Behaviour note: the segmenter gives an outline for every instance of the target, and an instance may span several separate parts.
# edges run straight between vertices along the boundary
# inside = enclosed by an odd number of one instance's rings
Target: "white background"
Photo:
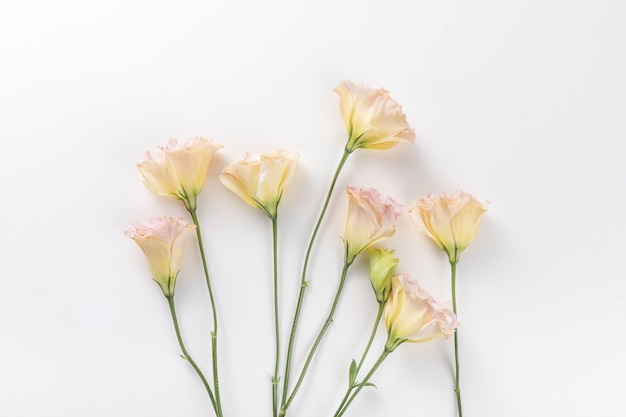
[[[280,207],[281,325],[285,335],[292,314],[305,244],[346,139],[333,88],[344,79],[388,89],[401,104],[417,134],[417,142],[387,151],[357,151],[350,157],[315,249],[296,359],[297,365],[328,307],[341,265],[341,242],[347,205],[344,188],[347,183],[375,187],[409,207],[424,193],[463,190],[493,202],[476,240],[460,259],[458,284],[463,399],[466,417],[537,416],[624,416],[626,285],[624,270],[626,191],[624,153],[626,102],[626,5],[620,1],[268,1],[4,1],[0,7],[0,121],[2,197],[0,224],[0,417],[210,416],[208,397],[190,367],[180,359],[165,299],[152,281],[142,252],[122,233],[131,223],[159,215],[186,216],[180,203],[153,195],[141,184],[134,166],[144,152],[174,137],[206,136],[222,144],[199,202],[199,213],[218,301],[221,383],[226,417],[269,416],[272,357],[269,220],[225,189],[216,178],[223,167],[246,152],[281,147],[301,153],[301,166]],[[379,389],[364,390],[346,416],[455,416],[451,340],[420,345],[402,344],[373,378]],[[337,315],[290,416],[331,416],[346,386],[348,362],[361,351],[377,308],[367,281],[365,258],[353,266]],[[189,239],[175,298],[190,352],[208,373],[210,315],[194,238]],[[403,216],[396,237],[387,242],[401,259],[399,270],[418,277],[437,299],[449,299],[447,258]],[[385,342],[382,325],[374,352]]]

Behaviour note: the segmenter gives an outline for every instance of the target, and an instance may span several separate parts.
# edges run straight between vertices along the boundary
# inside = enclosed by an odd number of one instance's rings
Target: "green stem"
[[[338,304],[338,301],[343,290],[348,270],[352,262],[345,261],[342,271],[340,280],[330,311],[309,352],[296,384],[293,389],[287,400],[281,408],[280,415],[283,416],[286,414],[288,408],[298,391],[303,381],[309,366],[317,349],[319,346],[326,332],[333,320],[334,313]]]
[[[216,409],[217,417],[223,417],[219,387],[217,352],[217,338],[218,326],[215,302],[206,260],[199,222],[197,216],[195,207],[188,210],[196,227],[196,231],[199,249],[203,266],[207,286],[210,299],[213,321],[213,329],[211,333],[212,366],[213,374],[214,392],[215,390]]]
[[[300,288],[297,302],[291,327],[286,357],[283,388],[281,403],[281,409],[285,406],[289,385],[290,370],[295,340],[305,292],[308,285],[306,279],[310,255],[317,235],[329,204],[330,199],[336,184],[339,175],[347,159],[351,152],[346,149],[344,152],[335,172],[328,190],[327,195],[318,219],[308,245],[304,261],[301,277]],[[281,410],[281,415],[284,416],[286,412],[286,408],[284,412]]]
[[[183,354],[182,358],[186,360],[193,368],[202,381],[207,391],[216,414],[218,413],[217,409],[217,405],[214,396],[208,383],[205,377],[201,371],[187,351],[182,338],[176,314],[173,296],[169,296],[165,298],[167,298],[171,315],[173,322],[178,342],[181,350]]]
[[[454,334],[455,362],[455,388],[454,390],[456,394],[458,412],[458,416],[462,417],[462,412],[461,393],[459,379],[459,365],[458,342],[458,329]],[[457,314],[456,293],[456,270],[457,262],[451,262],[451,285],[452,297],[453,311],[455,315]]]
[[[369,381],[371,377],[382,363],[392,351],[385,349],[379,357],[368,373],[365,377],[363,381],[359,383],[355,392],[351,395],[349,399],[345,405],[340,405],[336,411],[333,417],[339,417],[343,415],[352,402],[362,389]]]
[[[356,374],[358,374],[368,353],[372,343],[375,337],[376,332],[378,328],[378,325],[382,316],[384,307],[384,303],[379,303],[379,306],[376,319],[373,326],[369,341],[357,367]]]
[[[278,269],[277,240],[278,238],[277,233],[278,227],[277,216],[271,217],[272,225],[273,249],[273,287],[274,309],[275,344],[275,359],[274,374],[272,380],[272,406],[273,416],[277,417],[278,409],[278,377],[280,354],[279,318],[278,297]]]
[[[356,369],[355,374],[355,378],[361,369],[365,359],[366,358],[373,341],[375,337],[378,325],[382,316],[383,311],[384,307],[384,303],[379,303],[378,313],[377,314],[369,340]],[[353,389],[359,386],[351,384],[345,394],[338,408],[338,410],[342,408],[348,399]]]

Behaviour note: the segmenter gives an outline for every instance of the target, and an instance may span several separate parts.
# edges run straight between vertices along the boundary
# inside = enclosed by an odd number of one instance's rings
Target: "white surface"
[[[272,360],[269,221],[220,185],[216,173],[244,152],[280,146],[301,152],[301,169],[281,204],[282,327],[285,333],[291,316],[304,246],[346,139],[333,89],[343,78],[387,88],[402,105],[418,135],[415,143],[384,152],[358,151],[349,159],[315,252],[297,357],[298,361],[329,303],[340,268],[346,183],[377,187],[409,207],[423,193],[463,190],[493,202],[475,242],[465,253],[458,268],[463,397],[466,417],[623,416],[625,345],[626,283],[623,267],[626,201],[624,151],[626,104],[626,6],[621,1],[386,1],[56,1],[3,2],[0,8],[0,123],[3,189],[0,243],[3,297],[0,303],[0,417],[207,416],[210,404],[196,376],[180,357],[165,303],[137,246],[121,233],[133,222],[159,215],[185,215],[181,204],[151,195],[141,184],[134,167],[141,154],[171,137],[206,136],[224,144],[200,200],[200,215],[218,300],[224,414],[231,417],[268,416]],[[455,416],[451,368],[452,343],[440,341],[424,345],[402,345],[373,378],[379,389],[363,392],[346,416]],[[353,268],[336,319],[290,416],[331,416],[345,386],[349,360],[360,352],[376,309],[361,261]],[[200,365],[208,369],[208,302],[192,238],[176,292],[185,339]],[[421,277],[424,286],[439,298],[448,298],[448,273],[445,257],[403,217],[398,235],[389,242],[401,259],[400,270]]]

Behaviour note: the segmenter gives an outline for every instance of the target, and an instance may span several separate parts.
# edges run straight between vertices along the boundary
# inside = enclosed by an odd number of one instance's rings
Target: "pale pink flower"
[[[432,238],[439,247],[447,253],[451,263],[458,263],[461,252],[469,246],[477,235],[481,217],[487,211],[489,202],[482,203],[473,196],[463,192],[451,195],[434,195],[430,194],[422,198],[409,210],[410,216],[421,232]]]
[[[348,214],[344,238],[346,261],[350,264],[357,255],[376,243],[394,235],[396,230],[396,220],[401,214],[403,207],[390,197],[382,197],[376,189],[348,185],[347,190],[349,199]]]
[[[158,283],[166,297],[173,296],[176,279],[179,271],[178,264],[183,248],[184,239],[188,233],[195,229],[195,225],[187,223],[181,218],[163,217],[156,217],[143,224],[139,223],[134,224],[124,233],[138,244],[147,258],[153,279]]]
[[[277,215],[277,208],[286,187],[293,177],[297,168],[299,156],[297,153],[289,153],[281,149],[277,149],[266,153],[246,153],[243,159],[226,167],[220,176],[221,182],[228,188],[250,205],[263,210],[271,219]]]
[[[143,181],[147,188],[158,195],[169,196],[183,201],[188,210],[196,210],[196,198],[202,189],[205,181],[210,163],[214,155],[223,146],[203,138],[197,137],[182,142],[172,138],[164,145],[151,152],[146,152],[143,159],[136,165]]]
[[[405,342],[423,343],[440,337],[449,338],[459,325],[449,303],[437,303],[426,291],[421,288],[416,280],[411,280],[408,274],[401,274],[392,278],[392,287],[391,292],[384,306],[383,312],[388,333],[388,339],[385,348],[390,351],[395,349],[398,345]]]
[[[413,142],[415,138],[414,131],[408,124],[401,107],[395,100],[391,98],[389,92],[383,89],[376,89],[358,85],[348,80],[342,82],[333,90],[339,95],[340,101],[339,105],[342,118],[346,126],[349,138],[346,147],[347,152],[352,152],[358,148],[381,149],[387,149],[396,145],[400,142]]]

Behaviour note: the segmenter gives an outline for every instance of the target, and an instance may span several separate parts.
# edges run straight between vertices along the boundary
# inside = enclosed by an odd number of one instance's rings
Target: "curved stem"
[[[306,280],[309,260],[313,245],[325,214],[332,194],[339,175],[347,159],[351,152],[346,149],[344,152],[335,172],[328,190],[326,198],[308,245],[304,261],[301,277],[300,288],[297,302],[291,327],[287,351],[284,373],[284,379],[281,406],[283,408],[287,399],[287,395],[289,387],[290,370],[292,359],[294,344],[305,292],[308,285]],[[281,410],[281,415],[285,414]]]
[[[458,416],[462,417],[462,412],[461,393],[459,379],[459,365],[458,342],[458,330],[454,332],[455,363],[455,388],[454,390],[456,394],[458,412]],[[451,262],[451,285],[452,297],[453,311],[455,315],[457,314],[456,295],[456,270],[457,262]]]
[[[288,408],[298,391],[303,381],[309,366],[318,347],[333,319],[334,313],[338,304],[338,301],[343,290],[348,270],[352,262],[345,261],[343,267],[339,284],[329,313],[310,350],[295,386],[288,398],[281,407],[280,416],[284,416],[286,413]]]
[[[188,210],[196,227],[196,231],[201,258],[209,295],[213,320],[213,329],[211,333],[212,361],[213,379],[215,394],[217,417],[222,417],[221,400],[220,398],[218,372],[217,353],[217,337],[218,327],[217,316],[214,297],[209,274],[202,240],[201,231],[196,212],[196,207]]]
[[[379,357],[368,373],[365,377],[363,381],[357,385],[356,391],[351,395],[349,399],[345,405],[339,406],[335,413],[333,417],[338,417],[342,416],[355,398],[359,393],[364,386],[368,383],[371,377],[382,363],[392,351],[385,349]]]
[[[183,354],[182,358],[184,359],[191,365],[202,381],[209,396],[214,409],[217,415],[217,405],[214,396],[208,383],[205,377],[201,371],[187,351],[182,338],[176,314],[173,296],[169,296],[165,298],[167,298],[171,315],[173,322],[178,342],[181,350]]]
[[[366,358],[375,336],[383,311],[384,307],[384,303],[379,303],[378,313],[374,323],[370,338],[364,351],[359,362],[355,372],[355,379],[361,369],[365,359]],[[344,405],[348,399],[353,389],[357,387],[358,385],[351,384],[345,394],[338,408],[339,411]]]
[[[278,271],[277,238],[278,240],[277,231],[278,227],[277,216],[271,218],[272,223],[273,249],[273,288],[274,310],[275,343],[275,359],[274,374],[272,380],[272,406],[273,416],[277,417],[278,409],[278,375],[280,355],[279,315],[278,300]]]

